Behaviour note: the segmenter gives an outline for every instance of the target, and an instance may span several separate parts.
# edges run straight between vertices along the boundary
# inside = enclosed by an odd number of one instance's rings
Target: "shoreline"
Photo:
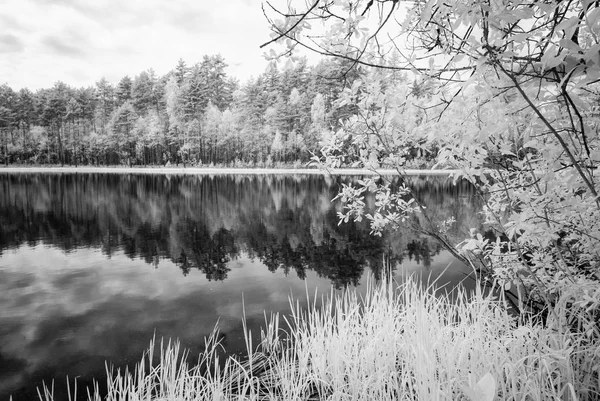
[[[125,174],[129,173],[140,174],[155,174],[204,175],[269,175],[282,174],[327,175],[348,175],[352,176],[365,175],[375,176],[380,175],[399,175],[396,170],[388,169],[376,170],[344,168],[327,170],[315,168],[306,168],[302,169],[294,168],[227,168],[193,167],[122,167],[118,166],[98,167],[87,167],[89,166],[77,167],[70,166],[68,167],[0,167],[0,173],[110,173]],[[404,174],[408,176],[428,175],[431,176],[449,176],[458,172],[460,170],[437,170],[405,169]]]

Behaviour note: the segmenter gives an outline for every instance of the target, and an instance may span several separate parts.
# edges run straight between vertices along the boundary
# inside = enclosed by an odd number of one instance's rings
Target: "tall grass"
[[[107,401],[162,400],[422,400],[600,400],[598,372],[600,363],[599,340],[528,322],[518,324],[501,303],[482,293],[466,294],[462,289],[452,296],[440,295],[411,279],[401,284],[368,284],[367,295],[360,297],[354,289],[324,298],[321,306],[317,307],[315,296],[307,309],[291,300],[291,313],[283,318],[291,329],[284,332],[280,327],[282,317],[276,314],[266,318],[260,344],[252,344],[252,335],[245,327],[248,359],[243,361],[233,358],[219,359],[219,346],[216,333],[206,340],[206,350],[197,364],[189,365],[178,342],[161,342],[157,356],[155,341],[134,371],[109,371]],[[41,399],[52,400],[52,393],[46,389],[39,394]],[[100,401],[97,389],[88,393],[89,400]]]

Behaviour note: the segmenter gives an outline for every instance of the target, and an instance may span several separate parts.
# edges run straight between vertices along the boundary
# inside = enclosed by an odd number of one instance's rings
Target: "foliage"
[[[414,152],[435,157],[438,166],[458,169],[455,179],[466,179],[476,185],[483,200],[487,225],[497,233],[490,239],[475,231],[462,243],[452,242],[434,222],[427,230],[458,256],[491,274],[499,285],[514,292],[522,311],[546,309],[547,317],[561,298],[571,299],[572,319],[566,326],[579,330],[572,322],[585,322],[584,332],[593,337],[600,335],[595,324],[600,308],[600,207],[595,172],[600,161],[598,125],[600,6],[588,0],[549,3],[540,0],[475,2],[459,0],[441,3],[433,0],[418,2],[337,0],[299,5],[291,3],[288,10],[271,8],[267,13],[273,38],[263,46],[278,42],[284,45],[270,51],[274,59],[302,47],[344,60],[359,68],[360,78],[344,89],[337,106],[354,108],[324,149],[323,161],[330,167],[349,162],[374,169],[391,165],[401,173],[408,155]],[[414,209],[404,207],[405,197],[397,197],[399,208],[380,209],[371,215],[375,230],[386,222],[396,223]],[[369,216],[356,201],[372,185],[366,182],[354,189],[342,218]],[[430,222],[417,197],[412,196],[419,211]]]

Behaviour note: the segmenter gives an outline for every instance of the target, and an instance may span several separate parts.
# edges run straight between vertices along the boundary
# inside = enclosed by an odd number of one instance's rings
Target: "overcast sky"
[[[187,0],[1,0],[0,5],[0,84],[6,83],[16,90],[25,87],[33,90],[52,86],[58,80],[76,87],[92,85],[102,77],[115,84],[125,75],[133,77],[143,70],[153,68],[159,76],[174,68],[180,57],[189,65],[201,60],[203,55],[221,53],[229,65],[228,74],[244,80],[263,71],[266,64],[259,45],[270,39],[268,25],[262,14],[261,0],[231,0],[225,1]]]

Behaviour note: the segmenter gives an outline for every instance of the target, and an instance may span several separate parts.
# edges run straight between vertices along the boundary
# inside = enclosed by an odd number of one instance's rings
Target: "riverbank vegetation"
[[[600,162],[600,117],[598,113],[600,65],[600,5],[584,0],[550,3],[537,0],[513,1],[426,1],[408,4],[393,0],[373,1],[336,0],[325,3],[293,4],[286,8],[269,8],[267,14],[272,30],[272,58],[277,58],[303,48],[351,63],[359,69],[359,77],[341,93],[338,105],[353,106],[353,114],[342,121],[317,159],[329,167],[347,163],[376,169],[384,165],[395,166],[400,176],[410,148],[416,146],[431,154],[437,164],[461,170],[454,178],[470,180],[481,198],[486,229],[495,232],[490,236],[473,226],[470,235],[459,243],[446,235],[454,220],[437,221],[408,186],[397,186],[369,179],[344,187],[338,197],[346,204],[339,216],[342,221],[369,219],[374,235],[386,227],[404,228],[416,212],[428,223],[415,229],[438,240],[447,250],[482,274],[482,285],[491,285],[504,292],[523,322],[533,318],[537,327],[544,327],[551,320],[559,322],[558,332],[581,336],[588,344],[600,344],[600,200],[598,193],[597,167]],[[410,88],[402,83],[406,73],[421,79],[424,85]],[[376,193],[376,205],[365,204],[365,193]],[[598,382],[600,365],[594,365],[588,373]],[[597,392],[582,399],[599,398]],[[493,374],[498,382],[505,376]]]
[[[600,336],[597,324],[600,313],[600,207],[596,172],[600,157],[598,101],[600,97],[600,64],[597,59],[600,33],[600,6],[586,1],[547,4],[541,1],[476,3],[457,1],[446,3],[428,1],[409,6],[393,1],[369,2],[337,0],[326,4],[270,11],[273,40],[265,44],[282,43],[272,53],[274,58],[305,46],[319,53],[351,62],[361,70],[358,78],[341,93],[338,105],[353,106],[353,112],[333,134],[318,160],[331,167],[350,162],[359,167],[395,166],[401,176],[409,145],[418,144],[425,152],[435,149],[435,163],[461,170],[455,177],[470,180],[481,197],[487,227],[495,231],[495,236],[486,236],[474,227],[469,238],[457,243],[444,234],[454,221],[443,222],[428,218],[428,212],[408,187],[399,187],[369,179],[343,188],[339,196],[347,205],[339,216],[343,221],[368,219],[375,234],[385,227],[401,227],[414,212],[423,215],[430,225],[419,229],[437,239],[458,258],[470,264],[509,292],[520,313],[542,314],[547,320],[560,299],[568,298],[573,319],[585,316],[583,327],[565,322],[571,330],[582,330],[595,342]],[[406,90],[402,75],[409,72],[425,80],[427,91]],[[373,207],[366,207],[363,195],[375,192],[378,200]]]
[[[519,320],[508,312],[505,304],[479,291],[470,295],[459,289],[450,294],[438,293],[411,278],[402,283],[384,282],[377,284],[370,282],[365,297],[359,297],[354,289],[327,297],[320,306],[314,297],[307,310],[292,301],[290,317],[267,316],[260,344],[252,344],[252,333],[245,330],[248,358],[241,361],[232,357],[221,359],[217,333],[206,340],[206,351],[197,358],[182,351],[177,342],[152,342],[149,351],[133,371],[108,371],[107,401],[128,400],[388,400],[468,400],[472,401],[511,400],[591,400],[599,398],[600,386],[594,372],[600,360],[600,347],[581,333],[564,330],[563,319],[570,315],[565,302],[553,309],[553,317],[542,324]],[[40,400],[52,400],[51,388],[40,389]],[[97,388],[88,392],[90,401],[102,400]]]

